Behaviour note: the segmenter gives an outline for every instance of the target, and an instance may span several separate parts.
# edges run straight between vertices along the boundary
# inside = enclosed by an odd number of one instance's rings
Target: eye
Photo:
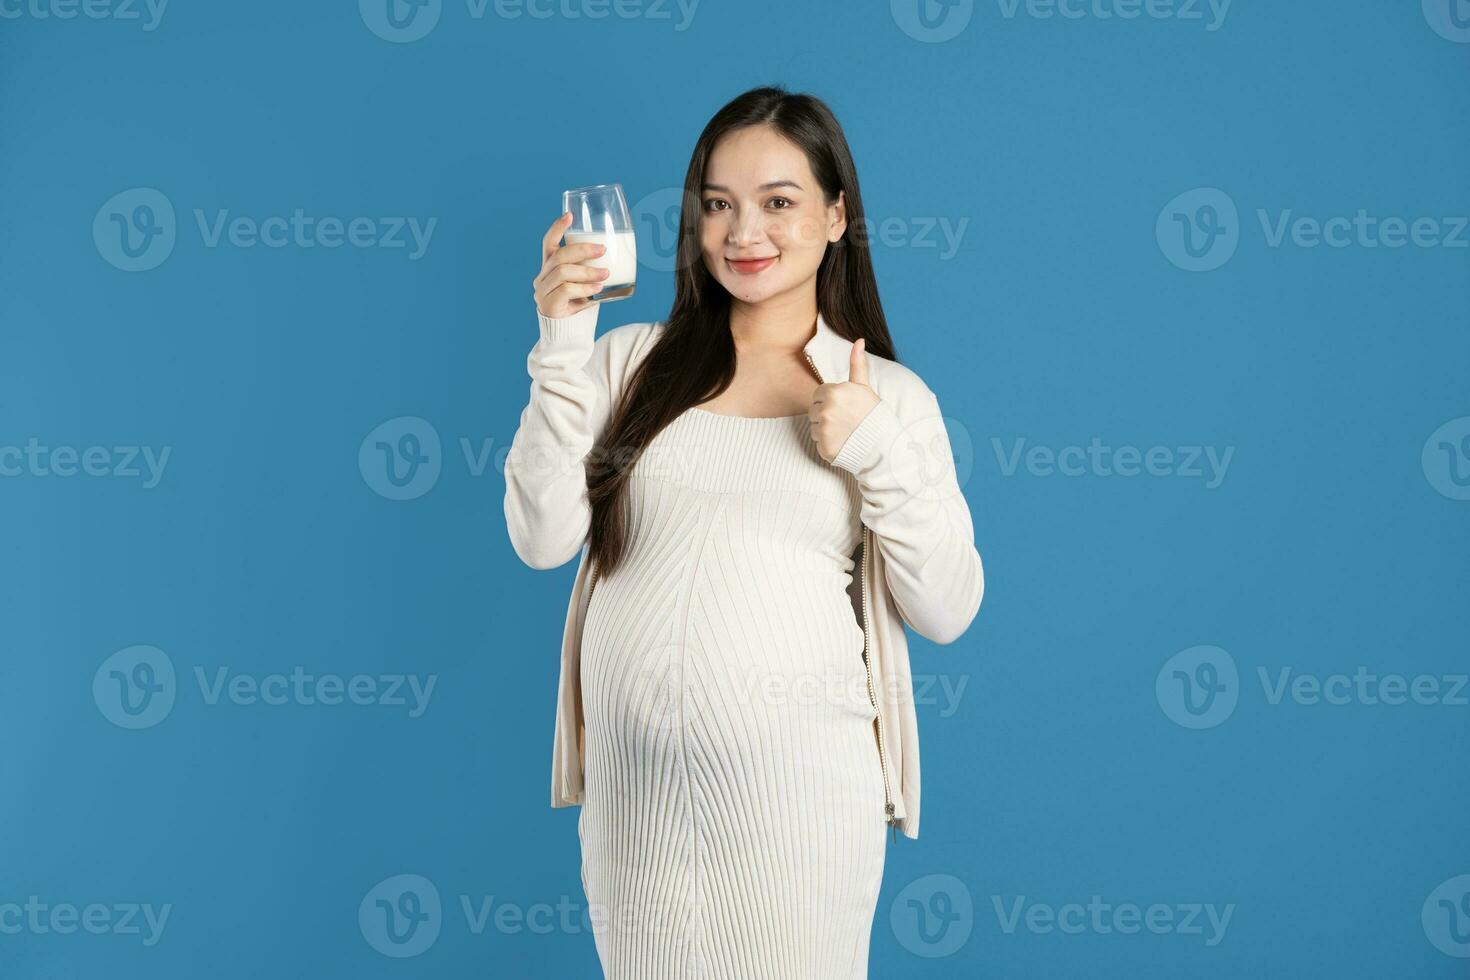
[[[707,199],[704,203],[704,208],[706,212],[714,210],[714,205],[727,203],[720,199]]]
[[[772,198],[772,203],[778,202],[784,202],[788,207],[786,208],[777,208],[780,209],[789,209],[789,205],[793,207],[795,203],[783,197]]]

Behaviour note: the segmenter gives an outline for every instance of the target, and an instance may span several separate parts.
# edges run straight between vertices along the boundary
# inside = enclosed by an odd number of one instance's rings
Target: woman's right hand
[[[594,304],[588,298],[601,290],[610,270],[581,263],[604,254],[606,246],[589,242],[559,246],[560,240],[572,221],[571,212],[565,212],[549,228],[543,239],[543,261],[541,271],[534,281],[534,293],[537,309],[544,316],[555,319],[568,317]]]

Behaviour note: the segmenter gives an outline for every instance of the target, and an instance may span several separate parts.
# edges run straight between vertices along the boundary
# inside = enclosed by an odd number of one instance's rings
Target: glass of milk
[[[610,301],[628,297],[634,293],[636,274],[636,237],[622,185],[613,183],[571,189],[563,191],[563,211],[572,213],[572,222],[565,234],[566,244],[592,242],[604,245],[606,250],[601,256],[584,260],[581,264],[611,270],[600,292],[590,297],[588,301]]]

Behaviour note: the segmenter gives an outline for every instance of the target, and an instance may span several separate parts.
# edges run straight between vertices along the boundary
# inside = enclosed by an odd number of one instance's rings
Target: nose
[[[735,220],[730,223],[729,242],[733,247],[742,248],[758,243],[764,239],[765,235],[763,224],[764,218],[759,209],[745,209],[737,213]]]

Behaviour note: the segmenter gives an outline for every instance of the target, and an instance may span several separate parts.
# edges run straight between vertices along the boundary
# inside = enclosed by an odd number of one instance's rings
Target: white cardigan
[[[918,837],[920,793],[918,732],[903,622],[933,642],[948,645],[964,633],[977,614],[985,581],[968,505],[957,484],[948,437],[935,395],[909,367],[868,352],[869,385],[880,399],[853,431],[832,463],[854,474],[861,493],[861,519],[877,548],[861,559],[859,618],[867,637],[882,767],[897,792],[891,795],[891,818],[908,838]],[[529,353],[530,394],[505,463],[505,513],[510,540],[518,556],[533,569],[555,568],[581,553],[564,627],[553,750],[551,806],[581,804],[584,778],[584,737],[580,685],[580,642],[592,581],[588,545],[591,513],[583,465],[632,372],[664,327],[662,322],[625,324],[594,338],[600,303],[563,319],[538,315],[540,338]],[[803,351],[822,382],[847,381],[852,346],[818,315],[815,333]]]

